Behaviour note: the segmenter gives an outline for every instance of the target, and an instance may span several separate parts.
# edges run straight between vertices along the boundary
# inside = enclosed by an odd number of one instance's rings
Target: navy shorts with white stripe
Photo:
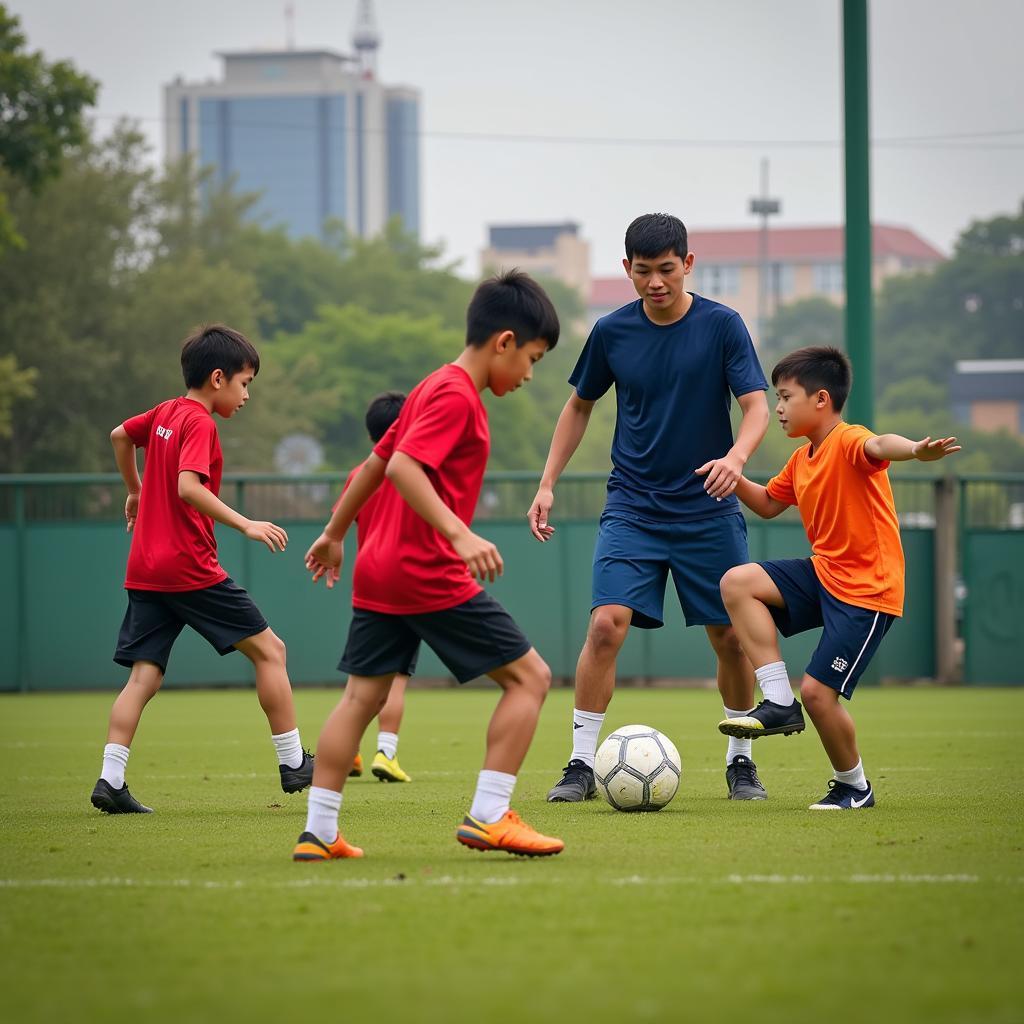
[[[850,699],[858,681],[897,616],[863,608],[839,600],[824,588],[817,577],[811,558],[767,561],[759,563],[777,586],[785,602],[785,608],[768,607],[778,628],[784,638],[823,626],[822,636],[806,668],[807,674]]]

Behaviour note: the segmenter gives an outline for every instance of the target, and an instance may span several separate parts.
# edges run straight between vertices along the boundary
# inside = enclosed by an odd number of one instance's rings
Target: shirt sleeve
[[[469,396],[456,390],[444,390],[434,394],[423,413],[408,425],[399,441],[392,441],[393,451],[399,451],[436,471],[465,434],[471,410]]]
[[[400,414],[374,448],[373,453],[386,462],[389,461],[395,450],[395,440],[398,427],[401,418]],[[351,479],[351,475],[349,480],[346,484],[346,488]]]
[[[736,313],[727,319],[724,340],[725,368],[727,381],[731,392],[737,398],[752,392],[767,390],[768,385],[758,359],[749,333],[741,317]]]
[[[122,425],[132,442],[138,447],[145,447],[149,439],[153,418],[156,410],[155,407],[146,412],[139,414],[124,421]]]
[[[187,419],[182,425],[182,437],[178,455],[178,472],[188,471],[197,472],[204,480],[209,480],[211,464],[217,434],[216,425],[210,415],[197,415]]]
[[[869,475],[886,470],[890,464],[889,460],[878,460],[871,457],[865,450],[865,445],[868,440],[876,435],[865,427],[855,426],[845,430],[840,438],[840,446],[843,456],[859,471]]]
[[[766,489],[770,497],[785,504],[794,506],[798,504],[793,482],[793,465],[796,453],[793,454],[779,473],[768,481]]]
[[[603,338],[598,321],[594,326],[587,341],[569,378],[569,382],[576,390],[579,397],[586,401],[595,401],[603,396],[615,382],[615,378],[607,359]]]

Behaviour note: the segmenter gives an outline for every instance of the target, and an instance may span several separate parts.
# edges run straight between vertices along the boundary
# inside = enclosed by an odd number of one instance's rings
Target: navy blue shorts
[[[749,561],[745,520],[739,512],[691,521],[662,523],[615,511],[602,514],[595,551],[593,570],[592,609],[606,605],[621,605],[633,609],[632,625],[642,628],[660,628],[663,624],[663,606],[667,576],[671,573],[687,625],[729,625],[729,618],[721,598],[719,583],[726,570]]]
[[[805,671],[813,678],[838,691],[841,696],[850,699],[858,681],[897,616],[862,608],[841,601],[828,592],[819,581],[810,558],[769,561],[759,563],[777,586],[785,602],[785,608],[769,608],[781,635],[786,637],[824,626],[821,638]]]
[[[154,662],[165,673],[173,644],[186,624],[206,639],[221,656],[232,653],[235,643],[265,631],[269,625],[248,593],[229,577],[217,584],[196,590],[168,592],[128,589],[128,605],[121,628],[113,661],[128,668],[140,661]]]
[[[485,590],[461,604],[441,611],[410,615],[392,614],[357,608],[353,612],[347,643],[338,667],[341,672],[361,676],[380,676],[395,673],[412,675],[421,641],[431,647],[459,683],[465,683],[521,658],[533,648],[508,612]]]

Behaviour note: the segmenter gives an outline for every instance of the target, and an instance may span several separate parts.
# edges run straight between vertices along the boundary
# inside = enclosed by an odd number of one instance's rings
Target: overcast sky
[[[575,220],[592,246],[592,270],[597,277],[618,272],[623,229],[636,214],[657,209],[679,214],[691,227],[754,226],[746,205],[758,188],[760,158],[771,158],[771,193],[782,200],[782,214],[773,224],[839,224],[843,213],[840,0],[694,0],[652,4],[611,0],[375,0],[380,33],[379,77],[388,84],[410,84],[422,90],[422,194],[424,239],[439,242],[474,275],[489,223]],[[970,220],[1017,209],[1024,194],[1024,4],[1018,0],[875,0],[871,5],[872,208],[875,221],[909,225],[946,252]],[[122,114],[138,118],[154,146],[154,160],[162,155],[162,85],[180,73],[189,81],[221,74],[214,51],[285,44],[284,0],[4,0],[22,21],[31,45],[53,58],[69,58],[103,84],[97,109],[104,128]],[[349,50],[357,0],[294,0],[297,46]],[[887,143],[940,136],[939,142]]]

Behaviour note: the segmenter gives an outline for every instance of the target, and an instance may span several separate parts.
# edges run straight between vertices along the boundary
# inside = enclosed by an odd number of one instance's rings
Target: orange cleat
[[[360,777],[363,773],[363,760],[360,754],[357,753],[354,761],[352,767],[349,772],[349,777]]]
[[[292,854],[293,861],[314,861],[363,857],[363,850],[347,843],[339,833],[336,839],[330,844],[326,844],[311,832],[303,832],[300,836]]]
[[[560,853],[565,848],[562,839],[544,836],[522,821],[516,812],[510,810],[495,823],[482,823],[468,814],[456,834],[457,841],[470,848],[483,851],[498,850],[521,856],[548,856]]]

